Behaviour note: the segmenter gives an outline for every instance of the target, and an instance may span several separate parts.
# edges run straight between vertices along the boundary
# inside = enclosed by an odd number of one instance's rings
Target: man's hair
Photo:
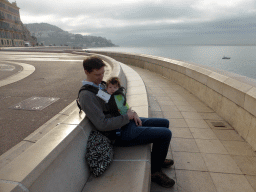
[[[87,58],[83,61],[83,66],[84,70],[85,70],[89,73],[90,73],[95,69],[99,70],[101,68],[107,65],[103,62],[103,60],[96,56],[91,56]]]
[[[106,84],[108,88],[109,84],[116,85],[117,85],[120,89],[121,85],[120,81],[118,77],[111,77],[107,82]]]

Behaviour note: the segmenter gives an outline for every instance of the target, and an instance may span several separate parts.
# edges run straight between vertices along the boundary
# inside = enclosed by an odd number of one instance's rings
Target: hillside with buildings
[[[24,24],[27,29],[29,30],[32,35],[36,37],[39,44],[50,45],[62,46],[66,45],[70,46],[87,48],[92,47],[109,47],[116,46],[110,41],[112,40],[107,40],[106,38],[94,36],[85,36],[78,34],[73,34],[63,30],[60,28],[56,26],[45,23],[35,23],[33,24]]]

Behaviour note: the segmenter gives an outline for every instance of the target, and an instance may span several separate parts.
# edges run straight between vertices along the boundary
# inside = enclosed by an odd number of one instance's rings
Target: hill
[[[45,31],[52,31],[61,32],[65,32],[62,29],[56,26],[45,23],[36,23],[32,24],[24,24],[30,32]]]
[[[58,46],[67,45],[77,47],[89,48],[92,47],[111,47],[116,46],[109,40],[103,37],[91,36],[85,36],[78,34],[73,34],[63,30],[60,28],[56,26],[45,23],[34,23],[32,24],[24,24],[27,29],[29,30],[31,34],[37,38],[39,44],[43,43],[45,45],[54,45]]]

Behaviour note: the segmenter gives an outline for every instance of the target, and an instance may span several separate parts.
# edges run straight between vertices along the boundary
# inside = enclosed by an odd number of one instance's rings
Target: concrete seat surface
[[[113,162],[105,173],[101,176],[97,178],[90,176],[84,188],[83,192],[94,191],[101,192],[99,191],[105,192],[120,191],[149,191],[150,167],[150,145],[142,145],[144,146],[126,147],[115,147],[114,151],[115,155]]]

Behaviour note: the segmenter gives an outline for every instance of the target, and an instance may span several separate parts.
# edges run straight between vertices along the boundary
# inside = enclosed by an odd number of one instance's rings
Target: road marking
[[[0,81],[0,87],[16,82],[29,76],[30,75],[35,71],[35,67],[32,65],[27,64],[23,63],[14,62],[6,61],[6,63],[14,64],[19,65],[24,69],[22,71],[15,74]]]

